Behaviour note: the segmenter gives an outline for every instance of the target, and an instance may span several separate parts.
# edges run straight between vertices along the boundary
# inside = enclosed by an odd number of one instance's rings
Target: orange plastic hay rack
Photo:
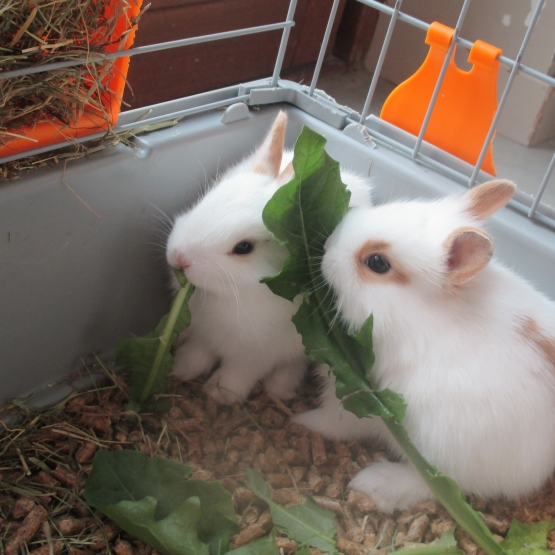
[[[112,66],[100,76],[99,107],[86,102],[80,113],[76,113],[72,121],[63,123],[53,118],[46,121],[42,120],[34,125],[24,128],[8,129],[8,136],[23,137],[5,141],[5,145],[0,145],[0,157],[16,156],[22,153],[27,155],[30,148],[34,151],[47,149],[64,141],[70,144],[80,138],[87,136],[101,136],[116,123],[119,115],[129,64],[129,57],[121,54],[122,50],[130,48],[134,40],[136,28],[134,21],[140,13],[142,0],[110,0],[104,10],[104,16],[107,21],[115,17],[115,24],[108,29],[109,35],[104,36],[104,30],[100,29],[90,37],[89,45],[102,41],[106,43],[105,52],[101,54],[88,54],[85,59],[72,60],[32,66],[19,70],[0,72],[0,87],[2,80],[41,72],[58,70],[83,64],[92,69],[81,77],[84,82],[94,83],[91,73],[95,71],[93,65],[105,63],[112,58],[116,58]],[[36,13],[36,7],[18,33],[22,35],[26,26],[33,18]]]

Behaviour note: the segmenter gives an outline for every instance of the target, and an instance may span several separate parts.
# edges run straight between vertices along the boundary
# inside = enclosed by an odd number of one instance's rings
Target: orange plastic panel
[[[7,156],[68,140],[108,130],[109,125],[116,124],[119,115],[130,57],[123,57],[115,60],[111,73],[102,81],[108,92],[103,97],[103,103],[109,116],[109,124],[106,120],[105,115],[88,108],[86,112],[74,125],[66,126],[57,121],[37,123],[34,127],[14,130],[17,134],[25,136],[35,140],[17,139],[11,140],[4,145],[0,147],[0,157]],[[111,43],[106,49],[107,53],[119,50],[121,36],[129,26],[128,19],[138,16],[143,0],[131,0],[125,3],[121,0],[113,0],[107,8],[107,18],[118,10],[122,10],[112,33]],[[130,48],[134,40],[136,28],[134,27],[125,37],[124,49]]]
[[[482,41],[476,41],[471,49],[468,60],[473,66],[470,71],[464,71],[457,67],[453,59],[455,51],[449,63],[424,139],[433,144],[473,165],[477,162],[479,155],[497,109],[497,80],[499,65],[498,57],[503,51]],[[418,136],[442,66],[455,30],[434,21],[428,30],[426,42],[431,47],[424,62],[414,75],[397,87],[389,96],[382,109],[381,118],[413,134]],[[481,169],[496,176],[491,142]]]

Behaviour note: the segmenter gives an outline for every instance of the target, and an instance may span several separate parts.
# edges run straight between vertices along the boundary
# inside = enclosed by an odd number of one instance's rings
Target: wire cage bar
[[[519,69],[520,71],[533,77],[550,85],[555,86],[555,78],[525,65],[521,65]],[[424,31],[429,30],[430,24],[407,14],[400,12],[398,16],[399,20],[409,24]],[[391,16],[395,9],[376,0],[355,0],[359,2]],[[511,68],[515,65],[516,61],[506,56],[500,55],[498,59],[500,63]],[[472,42],[458,36],[457,43],[468,50],[472,47]]]
[[[547,170],[541,183],[539,187],[534,200],[528,214],[530,218],[534,217],[539,204],[543,195],[543,194],[547,187],[548,182],[555,169],[555,153],[554,153]]]
[[[452,56],[456,47],[458,38],[468,10],[471,0],[464,0],[454,31],[454,34],[444,60],[427,110],[418,136],[413,150],[412,157],[417,158],[425,134],[427,129],[441,88]]]
[[[69,61],[51,63],[19,70],[15,70],[4,72],[0,72],[0,81],[10,78],[56,70],[74,66],[105,62],[103,61],[108,60],[177,48],[201,43],[210,42],[272,31],[282,29],[287,30],[294,26],[294,21],[288,18],[285,22],[266,25],[195,37],[132,48],[102,55],[96,54],[92,54],[90,58],[86,58]],[[297,0],[292,0],[293,10]]]
[[[488,146],[493,138],[500,117],[515,79],[521,66],[521,62],[544,4],[546,0],[540,0],[535,7],[532,18],[521,45],[504,90],[498,105],[498,108],[491,125],[474,169],[469,181],[470,188],[475,183],[478,171],[486,155]]]
[[[297,4],[297,0],[290,0],[288,11],[284,25],[280,46],[277,54],[276,61],[272,78],[272,86],[275,87],[279,79],[289,38],[291,25],[294,25],[294,16]]]
[[[387,51],[390,43],[394,28],[398,18],[402,4],[402,0],[397,0],[393,11],[391,17],[384,41],[377,63],[364,106],[363,107],[360,118],[360,123],[363,123],[369,112],[372,99],[373,99]]]
[[[497,110],[477,162],[470,171],[462,171],[459,166],[446,164],[435,155],[430,155],[429,146],[423,139],[446,72],[448,62],[456,45],[471,49],[473,43],[459,36],[471,0],[463,0],[453,39],[451,43],[418,137],[413,137],[410,144],[377,125],[375,116],[369,116],[370,108],[395,26],[399,20],[426,32],[431,25],[402,11],[402,0],[396,0],[393,8],[377,0],[356,0],[391,17],[386,35],[361,113],[339,105],[317,88],[318,81],[340,0],[334,0],[310,86],[302,86],[280,79],[283,62],[294,20],[297,0],[290,0],[285,21],[275,23],[148,45],[103,55],[94,55],[90,58],[49,64],[15,71],[0,72],[0,81],[14,77],[54,70],[77,65],[98,63],[124,56],[131,56],[272,31],[283,30],[272,75],[269,78],[161,104],[151,116],[148,108],[122,113],[117,124],[111,131],[116,132],[129,131],[145,126],[223,107],[239,102],[250,104],[260,103],[260,94],[265,91],[274,95],[267,103],[283,101],[291,102],[308,112],[342,129],[351,124],[362,125],[374,140],[441,173],[469,186],[486,177],[480,168],[516,76],[521,73],[554,87],[555,78],[523,64],[522,59],[537,22],[545,0],[541,0],[535,5],[531,20],[515,60],[501,55],[498,61],[511,69],[509,79],[502,94]],[[544,204],[541,200],[555,167],[555,153],[535,196],[531,198],[524,194],[517,195],[515,206],[528,217],[555,227],[555,209]],[[1,163],[102,137],[104,132],[70,141],[66,141],[0,159]]]
[[[320,73],[329,41],[340,0],[334,0],[331,10],[327,25],[314,72],[309,91],[309,96],[313,96],[314,92]]]

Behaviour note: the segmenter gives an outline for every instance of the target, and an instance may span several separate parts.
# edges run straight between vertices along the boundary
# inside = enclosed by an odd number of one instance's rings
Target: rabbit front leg
[[[295,361],[290,361],[276,367],[264,381],[264,390],[268,393],[277,397],[283,400],[293,399],[296,395],[303,379],[308,365],[308,359],[303,359]]]
[[[391,437],[383,421],[377,417],[360,418],[343,408],[341,401],[336,397],[335,382],[335,377],[329,374],[329,366],[321,364],[314,368],[322,383],[321,407],[293,417],[293,421],[323,435],[327,439],[338,440],[359,439],[372,438],[392,444]]]
[[[209,347],[200,335],[192,333],[188,330],[182,334],[186,339],[178,338],[178,345],[174,353],[174,362],[172,374],[184,381],[190,381],[210,371],[216,362],[218,357]]]
[[[244,356],[240,358],[232,357],[222,359],[221,365],[214,373],[205,384],[204,389],[208,395],[215,399],[218,403],[225,404],[231,404],[244,401],[259,379],[263,377],[268,373],[270,369],[265,369],[260,360]]]
[[[374,438],[387,441],[387,431],[384,431],[384,425],[380,418],[376,417],[364,418],[359,418],[352,413],[343,409],[338,399],[333,405],[325,403],[320,407],[305,413],[295,416],[292,421],[308,428],[323,435],[325,438],[338,441],[352,439],[357,439]]]
[[[433,494],[412,464],[408,462],[398,462],[381,461],[372,464],[360,472],[349,484],[349,488],[366,494],[370,496],[379,510],[390,514],[395,510],[403,510],[408,509],[422,501],[435,498]]]

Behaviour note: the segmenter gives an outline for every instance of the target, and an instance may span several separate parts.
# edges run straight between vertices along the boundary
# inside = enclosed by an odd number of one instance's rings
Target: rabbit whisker
[[[204,278],[204,285],[202,289],[202,294],[203,292],[200,308],[201,312],[205,304],[207,297],[206,283],[206,278]]]
[[[204,187],[206,191],[208,188],[208,183],[209,185],[207,174],[204,166],[200,160],[196,155],[195,157],[197,160],[203,171],[205,179],[205,185]]]
[[[237,314],[237,318],[239,322],[240,304],[241,306],[239,295],[239,291],[236,283],[231,273],[224,268],[220,263],[216,263],[223,271],[227,279],[231,289],[235,297],[236,302]]]
[[[216,175],[215,179],[216,183],[218,181],[219,173],[219,167],[221,159],[219,156],[218,159],[216,171]]]
[[[340,315],[342,305],[343,301],[341,301],[338,306],[335,307],[336,312],[330,323],[329,330],[328,334],[332,329],[334,325],[337,321]]]
[[[162,221],[166,222],[169,227],[173,227],[174,223],[174,220],[167,214],[161,209],[150,201],[146,201],[149,205],[157,211],[159,212],[159,216],[158,214],[151,213],[152,217],[156,217]]]

